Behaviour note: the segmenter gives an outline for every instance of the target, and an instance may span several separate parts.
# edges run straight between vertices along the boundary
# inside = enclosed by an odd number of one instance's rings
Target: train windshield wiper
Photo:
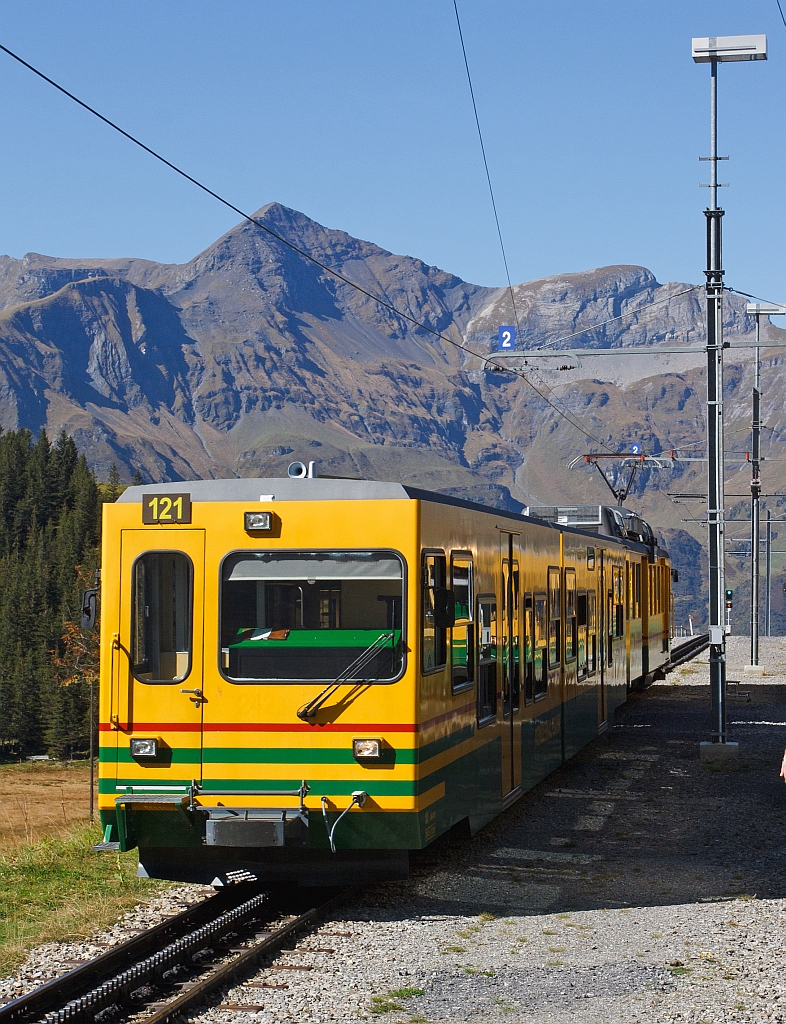
[[[345,682],[363,681],[349,678],[359,673],[365,668],[388,643],[393,641],[395,635],[394,631],[382,633],[353,661],[313,699],[298,710],[297,715],[303,721],[313,718],[329,697]]]

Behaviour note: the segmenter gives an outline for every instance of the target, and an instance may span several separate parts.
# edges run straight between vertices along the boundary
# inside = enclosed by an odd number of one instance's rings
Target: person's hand
[[[786,752],[785,750],[783,761],[781,767],[780,775],[786,783]]]

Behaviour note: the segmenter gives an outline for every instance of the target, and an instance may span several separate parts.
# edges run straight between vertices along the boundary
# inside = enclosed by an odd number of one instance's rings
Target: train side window
[[[134,564],[132,588],[132,670],[137,679],[152,683],[174,683],[184,681],[191,669],[192,623],[192,562],[184,553],[173,551],[158,551],[143,554]]]
[[[423,555],[422,590],[422,631],[421,635],[422,653],[421,664],[423,673],[443,668],[447,661],[447,630],[443,605],[447,596],[446,579],[446,558],[444,554],[435,553]]]
[[[534,617],[533,598],[531,594],[525,594],[524,601],[524,632],[525,688],[525,703],[528,705],[532,703],[534,696],[535,663],[534,658],[535,641],[534,630]]]
[[[641,567],[640,563],[635,563],[635,581],[634,586],[635,608],[635,617],[640,619],[641,615]]]
[[[576,607],[577,611],[576,617],[578,642],[577,651],[577,675],[579,679],[586,678],[588,670],[588,600],[586,591],[579,591],[577,595]]]
[[[560,579],[561,573],[560,569],[549,567],[548,572],[549,623],[548,638],[548,659],[549,667],[554,667],[560,663],[561,650],[561,592]]]
[[[454,615],[455,623],[451,630],[451,646],[452,688],[454,693],[471,686],[475,679],[474,632],[472,613],[474,603],[473,590],[473,564],[470,557],[454,554],[451,559],[451,580],[454,599]]]
[[[477,692],[477,716],[479,725],[487,724],[496,719],[497,705],[497,606],[495,598],[487,596],[478,597],[477,614],[478,685]]]
[[[548,602],[546,593],[535,593],[534,598],[534,633],[535,637],[534,650],[534,696],[536,700],[546,695],[548,690],[547,659],[548,633]]]
[[[565,568],[565,662],[574,660],[577,655],[577,598],[575,569]]]
[[[587,675],[591,676],[595,673],[597,666],[597,599],[595,590],[589,590],[587,596]]]
[[[614,592],[613,599],[614,603],[613,616],[613,636],[616,638],[622,637],[624,633],[623,577],[621,568],[613,568],[614,582]]]

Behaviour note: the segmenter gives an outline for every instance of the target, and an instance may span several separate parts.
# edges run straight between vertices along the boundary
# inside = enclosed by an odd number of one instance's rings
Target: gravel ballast
[[[365,1018],[389,1021],[621,1022],[786,1021],[786,787],[778,776],[786,738],[786,639],[761,639],[766,677],[749,679],[742,672],[749,640],[730,637],[728,676],[741,682],[729,692],[730,738],[740,741],[740,761],[720,766],[699,763],[699,742],[709,737],[709,696],[706,653],[619,709],[613,728],[471,840],[444,842],[414,858],[411,881],[359,890],[319,928],[265,964],[256,975],[215,997],[217,1004],[192,1018],[201,1022],[347,1022]],[[0,982],[0,998],[16,995],[64,969],[51,966],[93,956],[107,948],[94,942],[36,949],[16,979]],[[159,919],[205,893],[189,886],[155,900]],[[154,922],[143,908],[97,942],[118,941],[123,933]]]

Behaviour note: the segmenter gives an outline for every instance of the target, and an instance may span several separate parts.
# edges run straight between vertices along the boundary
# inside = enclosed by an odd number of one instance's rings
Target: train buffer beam
[[[714,764],[727,763],[738,759],[739,755],[739,744],[736,742],[730,742],[724,743],[707,741],[700,743],[700,762],[708,764]]]

